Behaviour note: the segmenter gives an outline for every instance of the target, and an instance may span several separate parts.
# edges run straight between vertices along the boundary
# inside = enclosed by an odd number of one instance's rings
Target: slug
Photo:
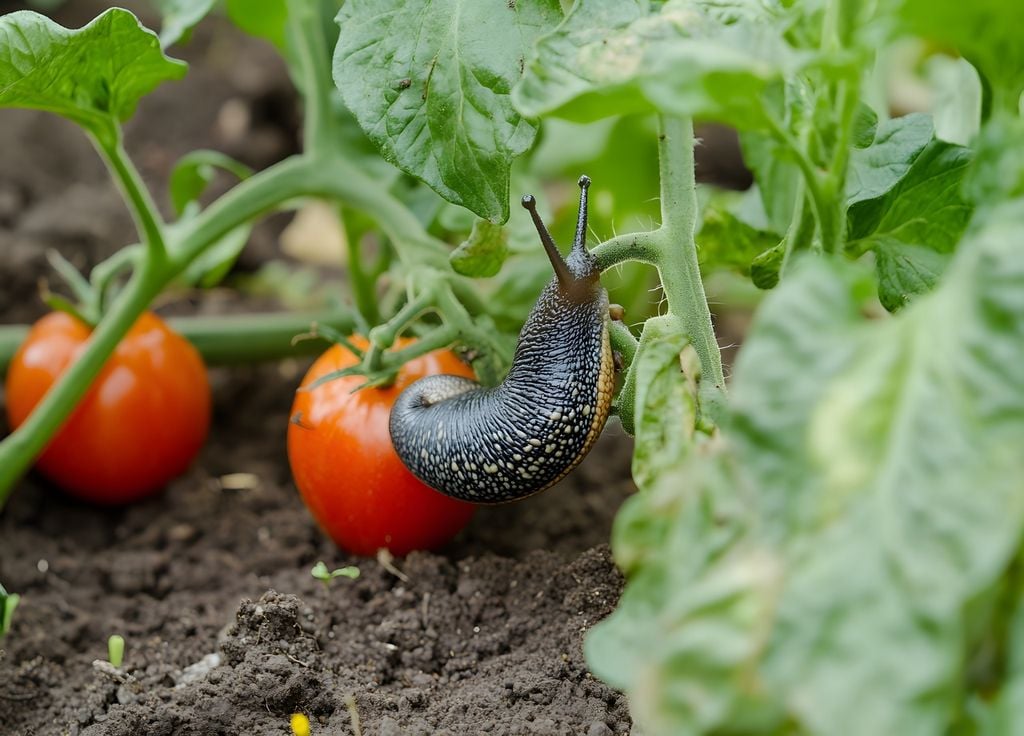
[[[474,503],[501,503],[520,499],[550,487],[573,469],[591,449],[607,421],[613,393],[614,363],[608,330],[609,304],[596,261],[586,248],[587,212],[589,177],[579,178],[581,193],[575,239],[569,256],[564,260],[538,214],[534,197],[526,195],[521,203],[529,211],[556,276],[544,289],[521,330],[510,370],[502,384],[488,389],[469,379],[449,375],[427,376],[410,385],[395,401],[390,415],[390,434],[399,458],[418,479],[446,495]]]

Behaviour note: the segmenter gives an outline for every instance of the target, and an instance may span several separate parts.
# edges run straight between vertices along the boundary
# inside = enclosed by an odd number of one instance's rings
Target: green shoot
[[[348,566],[332,570],[328,570],[326,564],[322,561],[318,561],[311,571],[311,575],[323,583],[325,590],[329,589],[331,581],[335,578],[340,577],[346,577],[353,580],[358,578],[360,574],[359,568],[354,566]]]
[[[125,646],[125,639],[120,635],[115,634],[110,636],[108,640],[108,659],[111,665],[116,668],[120,668],[123,661]]]

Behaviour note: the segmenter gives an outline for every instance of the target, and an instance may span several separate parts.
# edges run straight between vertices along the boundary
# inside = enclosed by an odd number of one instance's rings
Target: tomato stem
[[[146,186],[123,146],[123,137],[121,129],[117,126],[115,139],[109,142],[94,137],[94,144],[100,153],[129,206],[141,239],[145,243],[151,260],[160,262],[166,259],[167,254],[164,236],[164,222]]]
[[[295,60],[292,67],[305,104],[304,114],[303,141],[305,150],[315,155],[328,152],[337,147],[332,131],[333,119],[331,104],[331,92],[333,88],[330,65],[331,55],[327,48],[319,2],[307,0],[287,0],[287,18],[286,29]]]

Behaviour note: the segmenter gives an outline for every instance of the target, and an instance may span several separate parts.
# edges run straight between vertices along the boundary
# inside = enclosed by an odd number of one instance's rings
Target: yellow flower
[[[291,729],[295,736],[310,736],[310,726],[308,717],[302,714],[295,713],[291,717]]]

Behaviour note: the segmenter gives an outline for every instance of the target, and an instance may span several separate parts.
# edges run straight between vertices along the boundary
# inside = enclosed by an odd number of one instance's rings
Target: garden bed
[[[405,580],[373,561],[348,558],[317,530],[291,482],[284,441],[291,398],[305,365],[292,360],[276,366],[213,370],[214,424],[202,457],[160,497],[125,509],[98,509],[74,502],[33,476],[23,482],[0,517],[0,580],[23,597],[0,657],[0,734],[281,734],[294,711],[310,714],[314,733],[352,733],[351,713],[359,713],[363,734],[609,734],[630,729],[625,699],[589,675],[580,652],[585,631],[613,609],[622,583],[605,547],[615,510],[629,491],[630,444],[613,429],[584,465],[556,488],[519,504],[483,509],[452,545],[436,554],[418,553],[396,562]],[[86,269],[133,238],[131,221],[89,142],[71,124],[48,114],[3,110],[0,160],[5,161],[0,198],[0,322],[31,322],[45,309],[36,296],[37,279],[47,272],[44,250],[55,247],[78,266]],[[272,51],[213,21],[180,52],[193,66],[185,81],[166,86],[144,100],[128,129],[128,146],[161,203],[170,166],[184,152],[204,146],[221,149],[260,168],[296,149],[294,100],[285,71]],[[181,314],[267,306],[228,292],[173,296],[159,311]],[[258,228],[238,267],[249,271],[276,256],[280,222],[273,219]],[[125,684],[93,667],[114,632],[126,637]],[[336,579],[327,590],[309,572],[319,559],[331,566],[359,565],[359,580]],[[75,3],[58,19],[70,26],[86,22],[98,7]],[[253,65],[229,63],[243,54]]]

